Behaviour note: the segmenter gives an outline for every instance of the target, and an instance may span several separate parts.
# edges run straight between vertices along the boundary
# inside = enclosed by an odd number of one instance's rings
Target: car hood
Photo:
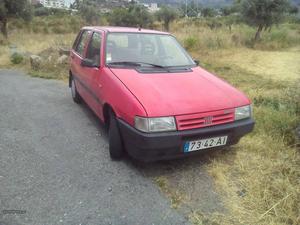
[[[191,72],[161,73],[140,73],[134,69],[115,68],[111,68],[111,70],[140,102],[145,109],[148,116],[150,117],[188,114],[206,112],[232,108],[245,105],[250,104],[249,99],[241,92],[231,86],[226,82],[199,67],[194,67]]]

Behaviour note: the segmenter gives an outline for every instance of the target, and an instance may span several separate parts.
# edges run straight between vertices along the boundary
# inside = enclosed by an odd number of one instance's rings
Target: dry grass
[[[299,179],[300,175],[299,166],[300,159],[299,154],[295,148],[288,147],[279,139],[275,139],[267,135],[261,135],[247,136],[235,147],[234,151],[229,154],[223,155],[217,155],[207,167],[208,171],[214,178],[217,188],[222,194],[224,203],[229,213],[224,215],[219,214],[211,216],[221,224],[283,224],[299,224],[300,220],[299,216],[300,188]]]
[[[202,19],[194,21],[183,19],[172,24],[172,33],[190,50],[199,50],[204,51],[209,50],[230,49],[238,47],[248,47],[263,50],[275,50],[284,49],[300,45],[300,24],[289,24],[287,23],[274,28],[269,32],[263,32],[261,41],[257,43],[252,42],[256,29],[242,24],[232,26],[231,31],[221,19],[217,23],[221,25],[219,28],[211,29],[208,24],[211,23]],[[193,44],[189,46],[189,40],[193,39]]]
[[[246,71],[252,74],[263,76],[267,77],[271,79],[280,80],[283,82],[287,80],[290,81],[300,79],[300,47],[294,47],[294,48],[282,51],[259,51],[245,48],[241,49],[236,49],[218,52],[216,57],[219,57],[221,63],[230,67],[238,67],[242,70]]]
[[[76,34],[72,33],[66,34],[54,34],[34,33],[30,33],[22,32],[21,31],[22,35],[18,34],[21,32],[15,32],[10,35],[8,44],[0,46],[0,67],[11,68],[15,68],[24,70],[31,75],[35,77],[40,77],[50,79],[61,79],[65,80],[68,76],[68,65],[58,65],[56,61],[58,57],[58,46],[66,46],[70,47],[75,38]],[[52,48],[55,52],[54,56],[50,59],[45,58],[42,66],[40,70],[35,71],[30,68],[29,55],[34,54],[40,54],[41,52]],[[19,65],[14,65],[10,62],[11,48],[12,46],[16,46],[17,50],[23,52],[27,55],[26,60]]]

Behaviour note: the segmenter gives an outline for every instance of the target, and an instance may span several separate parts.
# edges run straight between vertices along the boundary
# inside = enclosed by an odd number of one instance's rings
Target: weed
[[[19,53],[14,53],[10,56],[12,57],[10,58],[12,63],[15,64],[20,64],[24,59],[23,55],[22,55]]]
[[[154,182],[157,184],[161,191],[169,197],[171,201],[171,207],[174,208],[178,208],[179,206],[182,202],[184,198],[182,193],[181,193],[177,190],[173,190],[169,185],[167,178],[163,177],[164,176],[159,176],[154,179]]]
[[[198,39],[194,37],[189,37],[185,39],[184,42],[184,47],[188,50],[195,50],[197,47]]]

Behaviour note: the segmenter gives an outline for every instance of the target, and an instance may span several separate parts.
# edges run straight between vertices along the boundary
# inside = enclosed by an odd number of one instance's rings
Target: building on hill
[[[39,0],[39,4],[40,2],[44,7],[51,8],[59,8],[64,9],[62,8],[67,8],[70,6],[66,4],[66,0]],[[32,2],[35,0],[31,0]]]
[[[158,4],[156,3],[140,3],[145,6],[149,12],[155,12],[159,10]]]
[[[35,5],[40,4],[40,0],[28,0],[29,3],[33,5]]]

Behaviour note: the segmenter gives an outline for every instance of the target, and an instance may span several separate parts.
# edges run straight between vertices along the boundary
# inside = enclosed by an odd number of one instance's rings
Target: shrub
[[[26,22],[22,19],[14,19],[16,20],[12,20],[11,24],[10,22],[10,27],[13,28],[19,29],[23,28],[23,27],[25,23]]]
[[[40,7],[42,8],[38,8],[34,10],[34,15],[37,16],[49,16],[51,13],[49,9],[48,8]]]
[[[24,59],[23,55],[22,55],[19,53],[13,53],[11,56],[11,62],[14,64],[20,64]]]
[[[52,28],[52,32],[58,34],[62,34],[67,33],[66,29],[65,28],[60,26],[57,26]]]
[[[49,34],[49,30],[47,26],[46,25],[43,29],[43,33],[45,34]]]
[[[197,47],[198,43],[198,39],[195,37],[187,37],[184,41],[184,47],[188,50],[195,50]]]

